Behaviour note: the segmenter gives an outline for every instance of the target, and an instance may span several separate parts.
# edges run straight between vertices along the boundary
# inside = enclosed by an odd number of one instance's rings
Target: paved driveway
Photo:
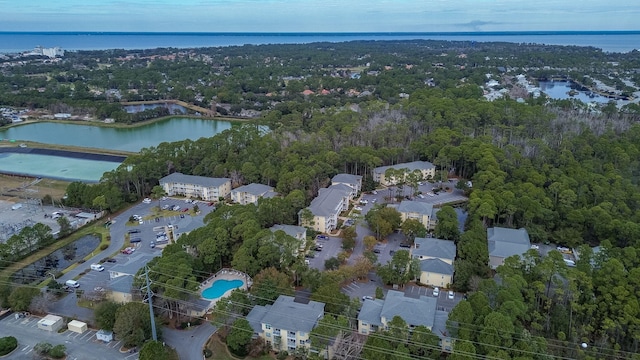
[[[121,341],[113,341],[109,343],[104,343],[95,337],[96,330],[89,330],[82,334],[75,333],[67,330],[62,333],[45,331],[37,328],[37,322],[41,319],[36,317],[31,317],[15,319],[14,315],[12,314],[0,321],[0,337],[9,336],[13,336],[17,338],[18,342],[18,348],[11,354],[5,357],[5,359],[33,359],[33,347],[40,342],[48,342],[55,346],[61,344],[66,346],[68,358],[66,359],[73,360],[85,359],[106,360],[120,359],[133,360],[138,359],[138,354],[121,353],[119,350],[122,345]]]
[[[196,327],[193,327],[188,330],[179,330],[168,328],[162,328],[163,338],[166,344],[176,349],[181,359],[186,360],[199,359],[203,358],[202,350],[207,341],[218,329],[212,325],[208,321]]]

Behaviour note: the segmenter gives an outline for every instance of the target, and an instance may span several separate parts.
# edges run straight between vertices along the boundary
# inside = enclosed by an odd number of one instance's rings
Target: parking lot
[[[120,349],[122,345],[122,341],[114,341],[105,343],[97,339],[95,330],[89,330],[81,334],[67,330],[61,333],[42,330],[37,328],[37,324],[40,318],[31,316],[16,319],[13,313],[0,321],[0,337],[9,336],[13,336],[17,338],[18,342],[18,348],[4,359],[28,359],[32,358],[33,347],[40,342],[47,342],[55,346],[61,344],[66,347],[67,359],[75,360],[84,359],[94,359],[99,360],[122,359],[133,360],[138,359],[138,354],[121,353]]]

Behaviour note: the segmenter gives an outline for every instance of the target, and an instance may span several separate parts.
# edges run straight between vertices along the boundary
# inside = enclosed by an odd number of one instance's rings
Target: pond
[[[103,149],[110,149],[134,152],[138,152],[143,148],[155,146],[163,142],[173,142],[187,139],[196,140],[202,137],[211,137],[239,123],[229,121],[182,117],[173,117],[133,127],[106,127],[67,123],[51,122],[40,122],[21,125],[0,130],[0,139],[25,141]]]
[[[551,98],[556,99],[576,99],[586,103],[595,102],[605,104],[610,101],[614,101],[616,100],[587,91],[582,91],[580,90],[570,82],[566,81],[540,81],[539,85],[542,92]],[[569,92],[573,92],[575,95],[570,95]]]
[[[41,281],[48,277],[61,271],[82,259],[89,254],[96,250],[100,242],[100,238],[93,235],[87,235],[62,248],[55,251],[49,255],[23,268],[12,275],[12,282],[22,284],[28,284]]]

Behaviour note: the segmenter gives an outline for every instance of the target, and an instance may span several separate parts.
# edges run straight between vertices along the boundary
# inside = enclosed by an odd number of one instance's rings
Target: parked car
[[[449,291],[448,292],[448,299],[453,300],[455,297],[455,295],[453,291],[451,290]]]
[[[328,236],[324,235],[317,235],[316,239],[321,240],[328,240],[329,238]]]
[[[142,241],[142,239],[138,237],[135,237],[130,239],[130,243],[138,243]]]
[[[372,194],[377,195],[378,193],[375,189],[374,191],[373,189]]]
[[[140,233],[140,230],[138,229],[131,229],[127,232],[130,234],[136,233]]]
[[[362,199],[361,201],[360,199],[360,204],[368,204],[368,200],[364,199]]]
[[[173,211],[179,211],[181,207],[178,205],[174,205],[172,208]]]
[[[532,244],[531,247],[531,249],[535,249],[537,250],[539,249],[539,245],[535,244]]]
[[[126,248],[121,250],[121,253],[125,254],[129,255],[127,254],[132,254],[135,250],[135,248],[129,247]]]
[[[105,270],[104,266],[100,264],[91,264],[90,269],[91,267],[91,270],[99,271],[100,272]]]
[[[169,207],[170,206],[166,204],[162,206],[161,209],[163,210],[167,210]]]
[[[152,200],[149,198],[145,198],[142,202],[146,204],[150,204]]]
[[[357,206],[353,208],[355,209],[354,210],[358,211],[362,211],[364,209],[361,207]]]
[[[362,299],[363,303],[365,300],[374,300],[374,298],[370,296],[363,296]]]
[[[399,246],[399,247],[404,248],[411,248],[411,245],[407,243],[401,243]]]
[[[151,241],[150,243],[150,247],[153,248],[155,248],[156,245],[154,241]]]
[[[425,198],[424,195],[420,194],[417,195],[420,199],[424,199]]]
[[[182,209],[182,212],[188,212],[189,210],[189,208],[186,208]]]
[[[433,295],[434,297],[438,297],[439,295],[439,291],[441,290],[437,287],[436,286],[433,290]]]

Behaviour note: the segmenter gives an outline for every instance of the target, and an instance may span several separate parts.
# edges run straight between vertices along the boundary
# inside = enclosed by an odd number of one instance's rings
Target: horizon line
[[[438,31],[426,32],[417,31],[411,32],[401,31],[395,32],[391,31],[369,32],[297,32],[293,31],[287,32],[221,32],[209,31],[197,32],[187,31],[183,32],[179,31],[161,31],[157,32],[145,31],[6,31],[0,30],[0,34],[65,35],[170,35],[220,35],[285,36],[290,35],[303,36],[326,35],[340,36],[359,35],[578,35],[593,34],[604,35],[608,34],[623,35],[633,35],[640,34],[640,30],[538,30],[516,31],[454,31],[448,32]]]

